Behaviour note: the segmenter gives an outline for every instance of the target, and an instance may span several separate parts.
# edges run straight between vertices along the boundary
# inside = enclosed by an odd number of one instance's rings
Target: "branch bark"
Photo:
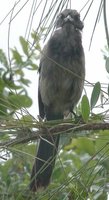
[[[21,136],[15,139],[11,139],[5,142],[1,142],[0,145],[0,147],[5,148],[9,146],[12,146],[18,144],[22,144],[39,139],[39,138],[44,136],[48,134],[50,135],[55,134],[67,134],[72,133],[72,137],[77,137],[79,131],[79,136],[89,135],[91,131],[102,130],[109,130],[109,123],[95,123],[79,124],[75,124],[67,123],[63,123],[61,124],[53,126],[55,127],[49,128],[41,128],[40,130],[29,132],[26,129],[22,131],[24,133],[19,135]],[[88,131],[86,132],[84,134],[84,131]]]

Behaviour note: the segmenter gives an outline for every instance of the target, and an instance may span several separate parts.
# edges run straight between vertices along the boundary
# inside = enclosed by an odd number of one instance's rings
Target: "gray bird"
[[[57,17],[56,24],[56,29],[54,33],[50,38],[43,50],[41,57],[39,71],[39,88],[38,92],[39,108],[39,114],[42,119],[46,118],[46,120],[54,120],[63,119],[65,115],[73,111],[74,107],[78,102],[81,96],[83,90],[85,75],[85,60],[83,46],[82,48],[81,32],[83,28],[83,23],[80,19],[79,13],[76,10],[66,9]],[[52,173],[54,166],[57,152],[58,148],[60,135],[51,136],[49,134],[44,137],[40,139],[38,150],[33,167],[31,177],[30,190],[35,191],[41,187],[45,187],[49,184]]]

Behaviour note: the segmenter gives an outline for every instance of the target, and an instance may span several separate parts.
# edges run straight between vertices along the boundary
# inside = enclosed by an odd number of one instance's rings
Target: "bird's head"
[[[74,27],[75,30],[77,30],[77,29],[81,31],[82,30],[84,26],[82,21],[80,19],[80,14],[75,10],[70,9],[66,9],[62,12],[61,12],[57,18],[56,24],[56,28],[61,28],[65,26],[66,24],[70,24],[73,28]]]

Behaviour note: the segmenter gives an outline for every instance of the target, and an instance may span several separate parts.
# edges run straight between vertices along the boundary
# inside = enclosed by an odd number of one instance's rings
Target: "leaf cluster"
[[[24,107],[24,108],[29,107],[32,105],[32,100],[29,96],[27,91],[27,87],[30,86],[31,81],[25,77],[25,70],[28,70],[33,71],[38,69],[37,62],[37,61],[39,57],[40,43],[39,44],[40,36],[36,34],[38,33],[33,32],[32,35],[32,40],[33,40],[35,44],[32,48],[32,45],[21,36],[19,39],[21,48],[22,49],[22,53],[19,52],[17,48],[11,49],[11,57],[8,61],[8,59],[6,55],[3,51],[4,50],[0,49],[0,116],[7,116],[15,114],[16,111]]]

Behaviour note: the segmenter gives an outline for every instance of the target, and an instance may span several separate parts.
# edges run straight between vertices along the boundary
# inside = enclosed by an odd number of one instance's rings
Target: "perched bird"
[[[56,24],[56,29],[53,34],[48,41],[44,48],[42,52],[40,63],[39,72],[39,88],[38,92],[39,108],[39,114],[42,119],[46,118],[46,120],[54,120],[63,119],[65,115],[73,111],[74,106],[77,104],[81,96],[83,90],[85,74],[85,64],[84,51],[82,46],[81,33],[83,27],[83,23],[80,19],[79,13],[76,10],[66,9],[57,17]],[[33,167],[31,177],[30,190],[35,191],[41,187],[45,187],[49,184],[52,173],[54,167],[59,141],[60,135],[55,135],[53,136],[49,134],[40,139],[38,150]]]

